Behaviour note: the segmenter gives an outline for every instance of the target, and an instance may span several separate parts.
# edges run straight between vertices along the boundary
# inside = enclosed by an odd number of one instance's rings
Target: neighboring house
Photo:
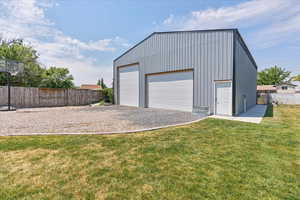
[[[251,54],[237,29],[222,29],[218,30],[181,31],[169,32],[155,32],[114,60],[114,84],[115,100],[116,104],[140,107],[159,108],[179,110],[197,113],[228,115],[236,115],[245,111],[256,104],[256,94],[257,66]]]
[[[88,84],[84,84],[82,85],[81,85],[80,89],[84,89],[95,90],[102,90],[102,87],[99,85]]]
[[[257,85],[257,104],[261,104],[265,105],[269,103],[269,99],[270,93],[277,93],[277,89],[275,85]]]
[[[296,85],[296,92],[299,93],[300,93],[300,81],[293,81],[292,84]]]
[[[284,83],[277,86],[277,93],[296,93],[297,85],[295,85],[291,83]]]
[[[298,93],[296,92],[300,91],[297,85],[290,83],[282,83],[284,84],[276,85],[257,85],[257,92],[258,94],[265,93],[287,93],[285,94],[294,93]]]
[[[276,93],[277,91],[277,87],[274,85],[257,85],[257,93]]]

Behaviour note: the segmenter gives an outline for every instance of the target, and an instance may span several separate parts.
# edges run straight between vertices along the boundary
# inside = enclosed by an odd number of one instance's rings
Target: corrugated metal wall
[[[241,40],[237,37],[236,44],[236,56],[235,54],[236,65],[235,69],[236,73],[236,98],[235,96],[236,102],[236,114],[238,114],[244,111],[243,95],[245,95],[247,100],[247,110],[256,104],[256,92],[257,82],[256,84],[257,78],[257,70],[242,45]]]
[[[117,67],[134,63],[139,63],[140,73],[140,97],[139,101],[140,107],[145,107],[145,74],[172,71],[188,69],[194,69],[194,111],[199,112],[204,109],[208,109],[208,113],[213,113],[214,105],[214,80],[232,80],[233,62],[233,30],[220,30],[218,31],[204,31],[186,32],[156,33],[119,58],[114,63],[114,86],[116,89],[118,85],[117,80]],[[117,90],[115,90],[115,95],[117,95]]]

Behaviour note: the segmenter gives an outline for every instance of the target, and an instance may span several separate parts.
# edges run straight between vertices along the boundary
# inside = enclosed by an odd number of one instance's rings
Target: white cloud
[[[112,86],[112,69],[111,65],[106,66],[104,65],[98,65],[94,63],[92,59],[75,59],[71,57],[69,57],[62,59],[58,58],[54,56],[50,56],[42,59],[42,62],[47,63],[51,63],[55,66],[60,66],[64,67],[67,66],[70,71],[72,75],[76,77],[76,82],[78,86],[79,84],[80,83],[95,84],[98,79],[102,77],[104,77],[105,82],[108,86]]]
[[[300,40],[298,36],[300,33],[300,13],[293,16],[292,16],[287,19],[282,20],[274,23],[267,27],[263,28],[256,34],[255,38],[255,42],[259,43],[264,47],[271,47],[277,44],[281,44],[282,42],[286,42],[291,44],[289,45],[295,46],[299,48]]]
[[[40,60],[48,66],[56,65],[70,68],[70,70],[74,76],[76,84],[87,83],[94,83],[100,75],[99,72],[104,72],[103,79],[110,80],[112,76],[111,70],[111,66],[99,66],[94,62],[95,58],[90,58],[84,55],[84,52],[90,51],[103,52],[112,52],[121,47],[128,47],[129,45],[127,41],[119,37],[102,39],[95,41],[91,41],[85,42],[67,35],[56,28],[54,23],[46,17],[45,10],[59,5],[53,0],[2,0],[0,3],[0,36],[8,39],[17,38],[21,38],[38,50],[40,56]]]
[[[32,24],[30,23],[41,24],[47,24],[51,23],[45,18],[44,12],[44,8],[50,7],[53,5],[52,4],[44,2],[39,5],[44,7],[42,8],[42,7],[37,6],[37,2],[34,0],[13,0],[5,1],[5,0],[1,2],[2,6],[3,7],[7,9],[6,16],[9,20],[13,19],[15,23]]]
[[[274,45],[280,42],[288,40],[293,36],[300,34],[300,5],[299,0],[251,0],[249,1],[232,6],[195,11],[191,12],[185,16],[176,16],[172,15],[163,21],[163,26],[169,29],[185,30],[196,29],[205,29],[228,28],[249,28],[252,41],[257,43],[259,46]]]
[[[174,22],[174,15],[172,14],[170,15],[169,16],[169,17],[163,21],[163,24],[166,25],[172,25]]]

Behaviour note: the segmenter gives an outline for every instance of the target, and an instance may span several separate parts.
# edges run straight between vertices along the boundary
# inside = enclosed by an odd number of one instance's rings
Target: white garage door
[[[138,107],[139,105],[139,70],[137,65],[133,65],[135,66],[121,67],[119,70],[119,78],[120,82],[119,85],[120,105],[134,106]]]
[[[221,115],[232,115],[232,89],[231,82],[217,82],[215,83],[216,89],[216,114]]]
[[[179,72],[169,73],[154,75],[148,75],[148,107],[153,108],[160,108],[178,110],[192,112],[193,106],[193,74],[192,70],[187,72]]]

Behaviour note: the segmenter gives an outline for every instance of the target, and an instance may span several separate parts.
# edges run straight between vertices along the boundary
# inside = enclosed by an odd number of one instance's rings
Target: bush
[[[108,103],[113,103],[113,89],[111,88],[106,88],[102,90],[103,92],[103,97],[105,102]]]

